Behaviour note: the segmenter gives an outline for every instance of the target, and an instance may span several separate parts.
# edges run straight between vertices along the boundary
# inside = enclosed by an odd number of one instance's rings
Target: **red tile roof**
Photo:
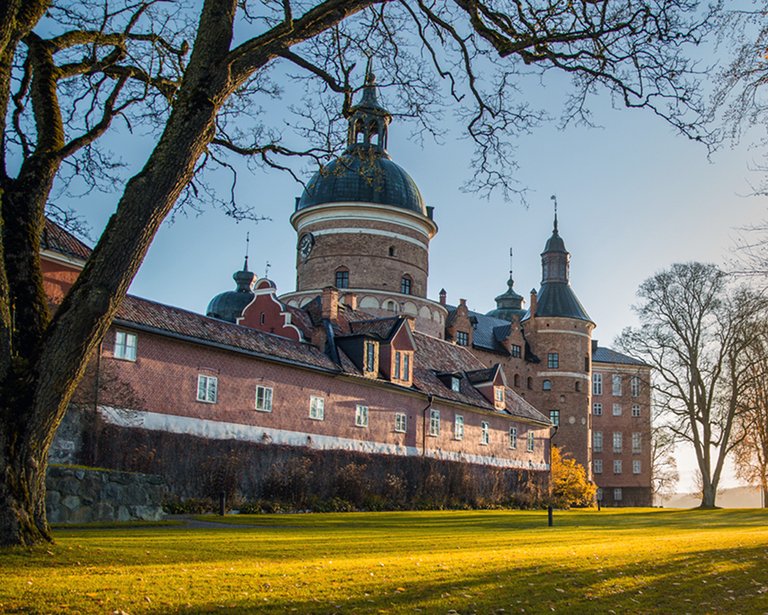
[[[43,233],[41,239],[41,249],[48,250],[70,257],[87,260],[92,252],[91,248],[77,238],[72,234],[51,220],[46,217]]]

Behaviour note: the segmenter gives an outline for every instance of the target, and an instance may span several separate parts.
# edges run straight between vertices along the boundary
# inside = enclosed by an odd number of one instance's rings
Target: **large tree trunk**
[[[716,503],[717,489],[716,485],[714,485],[707,481],[703,487],[702,492],[702,500],[699,508],[707,509],[711,509],[716,507]]]

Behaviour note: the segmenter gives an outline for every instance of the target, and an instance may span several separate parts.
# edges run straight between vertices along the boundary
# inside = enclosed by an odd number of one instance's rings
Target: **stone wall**
[[[46,480],[47,496],[46,506],[48,521],[58,523],[80,523],[98,521],[123,521],[144,520],[155,521],[163,518],[162,503],[168,490],[165,483],[160,476],[116,471],[94,470],[68,466],[49,466]]]

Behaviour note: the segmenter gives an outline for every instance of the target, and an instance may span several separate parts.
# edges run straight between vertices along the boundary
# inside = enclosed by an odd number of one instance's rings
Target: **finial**
[[[246,249],[244,262],[243,271],[249,271],[248,268],[249,243],[249,232],[247,232],[246,237]]]
[[[267,260],[265,267],[265,273],[264,277],[267,278],[269,277],[269,270],[271,266],[270,262],[268,261]]]
[[[554,203],[554,224],[553,231],[556,235],[558,232],[557,209],[557,199],[556,195],[552,195],[550,198]]]
[[[510,247],[509,252],[510,267],[509,268],[509,276],[508,285],[511,289],[513,285],[513,248]]]
[[[373,55],[368,55],[366,70],[365,85],[374,85],[376,80],[375,73],[374,75],[372,67],[373,61]]]

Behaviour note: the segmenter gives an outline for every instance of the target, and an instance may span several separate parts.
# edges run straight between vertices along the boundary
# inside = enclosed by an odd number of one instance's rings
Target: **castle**
[[[427,298],[429,243],[439,229],[412,178],[390,158],[386,148],[391,115],[379,102],[373,74],[369,70],[361,99],[350,111],[347,150],[310,180],[290,219],[296,233],[296,290],[279,296],[273,281],[255,276],[246,263],[234,276],[235,288],[212,298],[205,316],[128,295],[99,351],[95,366],[131,389],[130,399],[118,388],[97,385],[93,404],[102,421],[119,427],[323,450],[344,450],[396,457],[417,456],[520,471],[547,477],[551,443],[561,447],[587,468],[605,505],[651,505],[650,368],[628,357],[597,345],[591,336],[595,325],[569,285],[570,258],[556,220],[542,255],[541,289],[532,291],[527,310],[510,277],[507,290],[496,298],[497,308],[485,315],[470,310],[463,298],[456,307],[447,304],[444,290],[437,301]],[[88,253],[68,235],[49,223],[45,235],[46,289],[54,299],[65,292]],[[77,447],[61,436],[59,450]]]

